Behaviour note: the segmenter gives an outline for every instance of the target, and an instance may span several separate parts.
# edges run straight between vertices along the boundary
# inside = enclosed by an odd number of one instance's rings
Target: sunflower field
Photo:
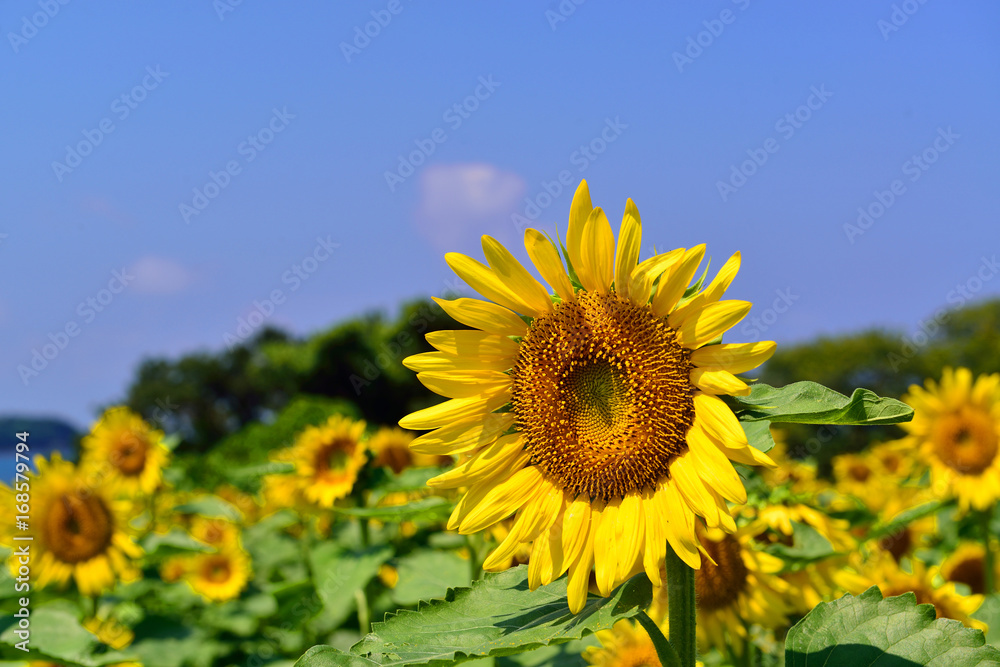
[[[31,432],[16,433],[16,479],[0,488],[5,518],[0,535],[9,567],[0,571],[0,650],[5,664],[147,667],[398,665],[800,666],[811,665],[1000,665],[1000,516],[1000,374],[965,367],[995,357],[996,330],[984,330],[993,347],[887,395],[849,385],[845,356],[823,375],[795,356],[775,357],[775,342],[723,343],[724,334],[748,314],[750,303],[724,298],[742,263],[738,252],[709,277],[703,245],[640,257],[643,228],[636,204],[628,200],[617,233],[582,181],[571,203],[564,240],[528,228],[524,240],[531,270],[488,235],[481,260],[452,252],[444,260],[481,298],[442,299],[409,327],[427,335],[403,338],[376,321],[359,324],[359,340],[378,333],[394,351],[333,357],[320,339],[297,344],[269,331],[221,376],[247,371],[228,403],[217,396],[220,382],[197,384],[186,395],[168,387],[188,370],[148,364],[125,404],[109,407],[80,441],[78,458],[34,456]],[[348,395],[336,395],[306,376],[318,364],[357,369]],[[149,398],[174,392],[166,408]]]

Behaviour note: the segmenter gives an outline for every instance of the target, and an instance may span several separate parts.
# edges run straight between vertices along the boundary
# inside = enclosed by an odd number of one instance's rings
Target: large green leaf
[[[470,658],[509,655],[551,644],[566,642],[612,626],[617,620],[634,616],[649,604],[652,593],[651,584],[643,574],[626,581],[607,598],[591,598],[580,613],[575,615],[569,611],[566,596],[566,577],[531,592],[528,587],[526,566],[520,566],[501,573],[488,575],[468,588],[450,590],[445,599],[421,605],[418,611],[403,611],[386,617],[385,622],[373,624],[373,632],[351,649],[353,654],[365,656],[381,665],[450,665]],[[299,667],[314,667],[307,662]]]
[[[878,587],[872,587],[860,596],[847,595],[833,602],[819,604],[790,630],[786,639],[785,655],[786,667],[866,667],[873,664],[879,667],[927,666],[940,667],[1000,666],[1000,649],[986,645],[982,631],[968,628],[957,621],[946,619],[935,619],[935,608],[929,604],[917,605],[914,593],[883,599]]]
[[[407,504],[391,506],[355,508],[348,507],[342,508],[333,508],[336,512],[351,516],[373,519],[385,522],[395,522],[439,519],[448,516],[454,507],[454,503],[444,498],[434,496],[421,499]]]
[[[406,606],[444,596],[449,588],[456,588],[469,585],[471,576],[469,561],[461,558],[453,552],[426,549],[416,551],[399,560],[397,565],[398,581],[391,593],[392,601],[399,606]]]
[[[766,453],[774,447],[775,443],[771,434],[769,421],[762,420],[760,421],[741,421],[740,424],[746,434],[749,444],[759,450]]]
[[[880,397],[868,389],[856,389],[850,398],[814,382],[797,382],[777,389],[766,384],[753,384],[749,396],[729,398],[735,407],[738,418],[743,422],[762,421],[789,423],[854,425],[892,424],[912,420],[913,409],[896,399]]]
[[[211,552],[212,548],[198,541],[179,528],[175,528],[166,533],[150,533],[143,538],[140,543],[148,556],[155,558],[159,558],[181,554],[189,554],[193,552]]]
[[[360,656],[344,652],[330,646],[319,645],[311,648],[295,663],[295,667],[372,667],[381,664]]]

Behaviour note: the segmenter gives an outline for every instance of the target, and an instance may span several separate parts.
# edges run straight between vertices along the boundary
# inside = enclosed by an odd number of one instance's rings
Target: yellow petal
[[[769,359],[773,354],[776,348],[776,343],[772,341],[764,341],[751,343],[710,345],[695,350],[692,354],[691,361],[695,366],[708,370],[725,370],[731,373],[743,373],[755,368]]]
[[[488,396],[495,395],[509,388],[511,378],[504,373],[495,371],[445,371],[443,372],[421,372],[417,374],[418,380],[426,387],[436,393],[449,398],[460,398],[476,396]]]
[[[677,340],[681,345],[690,349],[696,349],[712,341],[740,321],[749,311],[752,304],[746,301],[736,300],[727,300],[708,304],[700,311],[687,319],[684,324],[678,331]]]
[[[525,246],[528,254],[537,270],[543,278],[563,301],[571,301],[574,297],[574,291],[556,246],[538,230],[529,228],[525,230]]]
[[[615,291],[624,298],[630,298],[631,275],[637,264],[641,243],[641,225],[639,213],[633,201],[629,198],[626,203],[626,207],[619,233],[617,251],[615,259]]]
[[[649,302],[654,282],[665,272],[682,259],[685,252],[685,248],[679,248],[669,252],[656,255],[641,262],[631,273],[629,292],[631,300],[638,305],[644,305]]]
[[[577,559],[570,564],[567,588],[568,605],[571,612],[575,614],[580,612],[586,604],[591,569],[593,564],[595,535],[599,523],[598,516],[604,504],[596,500],[590,508],[591,516],[587,532],[583,539],[584,545]]]
[[[613,233],[608,218],[599,206],[592,211],[586,223],[584,235],[582,239],[582,260],[585,271],[579,275],[581,282],[587,291],[608,292],[614,277],[613,270],[613,264],[615,252],[615,243]]]
[[[567,245],[566,250],[573,268],[581,282],[583,281],[581,273],[584,269],[582,257],[582,242],[587,221],[593,209],[588,186],[586,180],[582,180],[575,193],[571,206],[567,234]]]
[[[504,336],[523,336],[527,330],[527,324],[512,311],[496,304],[475,299],[461,298],[450,301],[432,297],[435,302],[451,317],[461,323],[488,333]]]
[[[696,393],[693,399],[696,413],[696,419],[709,434],[732,447],[747,446],[748,442],[746,435],[738,420],[728,405],[719,398],[701,393]]]
[[[491,413],[487,415],[474,415],[470,418],[454,422],[418,437],[409,443],[410,450],[418,453],[435,455],[444,454],[458,454],[489,445],[512,426],[515,418],[514,413]]]
[[[690,380],[693,385],[705,393],[716,395],[723,394],[738,396],[745,396],[750,394],[749,386],[730,372],[722,370],[708,370],[701,368],[695,368],[690,375]]]
[[[643,554],[643,566],[653,585],[658,587],[663,585],[660,572],[660,565],[665,557],[667,540],[668,515],[664,505],[656,501],[658,493],[647,491],[642,495],[642,512],[645,516],[645,544]]]
[[[428,343],[440,351],[448,354],[471,357],[493,356],[498,357],[512,358],[516,355],[519,344],[507,337],[473,330],[442,330],[428,333],[425,337]]]
[[[725,263],[711,283],[706,288],[696,295],[680,305],[670,314],[669,323],[672,328],[679,329],[690,314],[699,310],[706,304],[718,301],[728,288],[739,270],[741,254],[737,252]]]
[[[560,575],[577,559],[584,548],[589,529],[589,524],[591,516],[591,506],[588,500],[582,497],[574,500],[568,504],[561,521],[555,525],[561,525],[561,533],[560,540],[565,561],[556,565]]]
[[[529,305],[536,316],[541,316],[553,310],[552,302],[547,291],[520,263],[506,248],[495,239],[489,236],[482,236],[482,245],[486,259],[495,274],[511,292],[517,295]]]
[[[712,528],[718,527],[719,523],[718,508],[714,500],[705,487],[697,470],[697,463],[693,456],[688,456],[690,452],[675,460],[670,467],[672,478],[681,494],[687,503],[696,513],[704,518],[707,525]]]
[[[484,529],[513,513],[527,501],[531,494],[537,491],[537,486],[542,480],[542,472],[535,466],[528,466],[516,472],[505,481],[495,486],[491,490],[462,521],[459,527],[460,534],[470,534]]]
[[[707,489],[712,490],[734,503],[742,504],[746,502],[747,498],[745,487],[728,458],[718,449],[701,428],[700,424],[696,421],[687,434],[687,441],[689,445],[689,455],[693,455],[697,464],[697,470]]]
[[[505,392],[497,396],[487,397],[476,397],[452,399],[431,407],[409,414],[398,422],[401,427],[411,430],[424,430],[433,429],[452,422],[476,415],[485,415],[492,412],[509,401],[509,392]]]
[[[618,567],[619,547],[616,541],[616,523],[621,500],[613,497],[606,505],[597,517],[599,521],[595,536],[594,553],[596,585],[602,596],[607,597],[613,589]]]
[[[453,355],[440,352],[426,352],[407,357],[402,360],[402,364],[407,368],[414,371],[455,371],[464,370],[477,371],[482,370],[503,371],[510,370],[513,360],[509,357],[485,357],[481,358]]]
[[[470,257],[457,253],[446,253],[445,260],[455,273],[479,293],[492,301],[513,311],[534,317],[544,314],[536,312],[526,301],[510,290],[490,268]]]
[[[542,531],[542,525],[546,530],[555,519],[553,509],[552,496],[556,490],[550,486],[543,485],[518,513],[507,535],[483,563],[483,569],[487,571],[497,571],[503,569],[514,555],[521,543],[533,541]],[[561,491],[557,499],[561,501]]]
[[[638,561],[645,537],[645,519],[643,509],[643,502],[641,496],[635,492],[628,492],[622,499],[617,518],[615,541],[619,548],[618,563],[618,569],[616,575],[616,581],[623,581],[628,577],[634,563]]]
[[[694,569],[700,569],[701,559],[695,534],[694,514],[692,510],[683,499],[676,484],[672,481],[667,481],[656,491],[656,501],[669,518],[667,530],[667,539],[675,553],[687,564]]]
[[[426,485],[437,488],[457,488],[478,483],[485,479],[493,476],[501,469],[508,471],[518,470],[524,467],[530,457],[524,448],[523,435],[516,433],[500,437],[496,442],[472,456],[469,460],[442,474],[428,480]]]
[[[550,548],[550,542],[548,533],[543,533],[533,542],[529,558],[528,582],[530,590],[536,590],[539,586],[552,583],[554,568],[551,557]]]
[[[670,271],[662,273],[656,293],[653,297],[652,306],[654,314],[658,317],[666,317],[674,307],[682,296],[689,285],[704,255],[706,247],[705,243],[685,251],[683,258],[675,265],[670,267]]]

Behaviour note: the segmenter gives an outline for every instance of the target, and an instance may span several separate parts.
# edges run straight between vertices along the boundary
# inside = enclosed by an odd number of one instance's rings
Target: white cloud
[[[134,276],[134,281],[130,285],[130,291],[146,294],[170,294],[182,291],[195,281],[195,273],[169,259],[153,256],[144,256],[129,266],[127,272]]]
[[[435,165],[426,167],[421,174],[420,191],[421,198],[417,213],[418,226],[440,249],[453,249],[469,236],[477,237],[503,220],[507,220],[516,207],[526,188],[524,180],[515,173],[502,171],[493,165],[483,163]]]

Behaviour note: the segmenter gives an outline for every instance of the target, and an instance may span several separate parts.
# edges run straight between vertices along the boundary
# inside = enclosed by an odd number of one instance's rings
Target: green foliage
[[[764,384],[753,384],[749,396],[730,398],[738,418],[742,421],[769,421],[773,423],[789,423],[855,425],[894,424],[912,419],[913,409],[897,400],[877,396],[874,392],[864,389],[855,389],[850,398],[816,383],[804,381],[777,388]]]
[[[373,626],[373,632],[351,649],[353,654],[367,657],[378,665],[448,665],[468,658],[509,655],[539,647],[569,641],[611,626],[620,619],[632,617],[648,605],[652,595],[651,586],[644,574],[634,577],[620,586],[607,598],[591,598],[579,614],[573,615],[568,608],[565,576],[549,585],[530,592],[527,582],[527,566],[520,566],[473,583],[472,587],[448,591],[447,598],[422,605],[415,611],[402,611]],[[308,654],[300,662],[300,667],[313,667]]]
[[[193,552],[209,552],[211,548],[196,540],[178,527],[165,533],[150,532],[139,542],[143,549],[149,557],[154,559],[181,554],[189,554]]]
[[[41,660],[60,663],[69,667],[99,667],[129,659],[131,652],[102,651],[103,647],[94,635],[80,624],[80,611],[67,600],[57,600],[30,610],[30,639],[28,646],[30,650],[26,653],[13,647],[24,639],[15,634],[19,619],[6,614],[0,622],[0,660]]]
[[[397,607],[414,605],[419,602],[444,597],[448,589],[471,585],[471,566],[469,561],[460,557],[453,552],[430,549],[419,549],[399,559],[396,565],[399,580],[391,592],[391,598]]]
[[[807,667],[828,665],[896,667],[933,665],[939,667],[970,667],[1000,664],[1000,650],[986,644],[982,631],[967,628],[957,621],[946,619],[935,619],[935,608],[930,604],[917,605],[913,592],[884,600],[878,587],[872,587],[860,596],[847,595],[836,601],[820,604],[790,630],[786,639],[785,663],[787,667]]]
[[[316,590],[323,603],[324,610],[331,628],[339,626],[354,609],[356,601],[355,593],[363,590],[376,575],[379,569],[392,555],[392,549],[387,546],[370,547],[362,550],[345,549],[342,545],[330,542],[318,545],[310,550],[309,556],[313,578]]]
[[[764,550],[784,560],[788,565],[788,569],[800,569],[808,564],[822,560],[837,553],[830,542],[814,528],[806,524],[792,521],[792,545],[787,545],[780,542],[769,545]]]

